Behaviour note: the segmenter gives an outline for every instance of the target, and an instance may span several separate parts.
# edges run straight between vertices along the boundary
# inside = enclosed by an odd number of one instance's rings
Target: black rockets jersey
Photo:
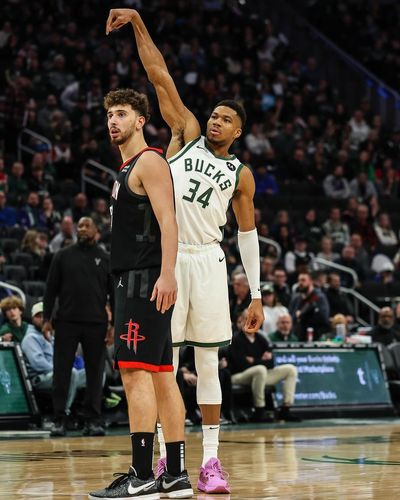
[[[110,205],[111,219],[111,252],[110,261],[112,273],[134,269],[141,269],[161,266],[161,234],[159,225],[153,210],[148,196],[134,193],[128,186],[128,177],[143,152],[150,150],[162,155],[162,150],[153,148],[146,148],[132,158],[123,163],[113,186]]]

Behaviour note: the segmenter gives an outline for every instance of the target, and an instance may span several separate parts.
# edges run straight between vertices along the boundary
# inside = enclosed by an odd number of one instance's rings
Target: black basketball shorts
[[[115,331],[114,348],[114,368],[131,368],[142,369],[153,372],[162,372],[173,371],[171,329],[171,319],[173,306],[163,314],[156,309],[156,301],[150,303],[150,299],[154,285],[160,274],[160,268],[151,268],[142,270],[132,270],[114,274],[115,305],[114,310],[114,327]]]

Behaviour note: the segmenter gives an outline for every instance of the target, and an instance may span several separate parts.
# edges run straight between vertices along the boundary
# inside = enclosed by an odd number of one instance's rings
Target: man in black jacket
[[[113,289],[109,272],[109,256],[96,242],[97,229],[92,219],[84,216],[78,223],[78,242],[57,252],[53,258],[47,279],[44,301],[44,316],[43,333],[47,339],[53,329],[53,319],[55,330],[53,384],[53,407],[55,415],[55,421],[52,431],[53,436],[65,436],[65,409],[73,363],[79,342],[83,347],[87,384],[84,409],[86,422],[83,435],[104,435],[104,430],[100,423],[103,379],[104,375],[106,339],[112,338],[112,328],[109,324],[106,306],[109,299],[112,305]],[[53,316],[53,310],[57,297],[59,308]]]
[[[292,316],[294,324],[294,331],[298,338],[302,341],[307,338],[306,330],[311,326],[314,331],[314,339],[317,341],[321,334],[329,329],[329,305],[326,297],[320,289],[315,287],[309,273],[303,272],[298,275],[298,286],[296,292],[292,297],[289,307],[289,311]]]
[[[283,380],[283,404],[278,413],[278,419],[290,421],[300,420],[290,413],[290,407],[293,403],[297,378],[297,368],[291,364],[285,364],[274,367],[273,356],[267,340],[260,333],[248,333],[243,330],[247,316],[247,310],[244,310],[239,316],[236,323],[238,331],[234,336],[229,349],[229,365],[232,375],[232,384],[247,385],[251,386],[252,390],[255,409],[253,420],[259,422],[268,421],[265,406],[265,386],[274,385]]]
[[[394,314],[393,310],[389,307],[384,307],[379,311],[378,324],[371,330],[370,334],[373,342],[378,342],[387,345],[399,341],[399,336],[394,326]]]

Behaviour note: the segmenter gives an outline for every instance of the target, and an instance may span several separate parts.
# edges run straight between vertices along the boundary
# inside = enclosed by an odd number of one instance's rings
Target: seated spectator
[[[229,349],[229,365],[232,375],[232,383],[251,386],[255,410],[253,421],[260,422],[269,421],[266,412],[265,389],[266,385],[274,385],[283,380],[283,392],[284,398],[282,407],[278,410],[278,418],[288,421],[296,421],[300,420],[291,414],[290,409],[293,403],[297,378],[297,368],[293,365],[287,364],[274,367],[273,356],[268,341],[258,333],[248,333],[243,330],[247,317],[246,308],[238,317],[236,323],[238,331],[234,336]]]
[[[364,118],[364,113],[360,110],[356,110],[348,124],[350,130],[350,134],[349,136],[351,148],[354,150],[357,150],[360,144],[366,140],[370,131],[370,128]]]
[[[368,180],[367,175],[365,172],[362,171],[357,174],[357,177],[352,180],[349,185],[350,189],[351,196],[356,197],[360,202],[365,203],[369,201],[373,197],[377,196],[376,188],[372,182]]]
[[[266,137],[261,128],[261,125],[255,122],[251,126],[250,132],[245,136],[245,143],[246,147],[252,154],[256,156],[260,156],[268,150],[271,149],[271,145],[269,141]]]
[[[287,276],[286,271],[282,268],[276,268],[273,273],[273,277],[272,282],[273,280],[275,294],[279,303],[288,308],[290,302],[291,296],[291,292],[289,287],[287,283]]]
[[[353,247],[347,244],[342,250],[340,258],[335,262],[338,264],[347,267],[351,269],[356,273],[358,280],[362,282],[365,278],[364,272],[360,265],[355,256],[355,251]],[[342,286],[347,288],[351,288],[357,286],[358,282],[354,283],[354,278],[348,273],[344,271],[340,271],[340,278]]]
[[[37,165],[32,167],[31,172],[31,176],[29,180],[29,187],[30,191],[34,191],[38,193],[39,196],[44,197],[48,196],[51,189],[52,185],[51,179],[45,174],[44,165]]]
[[[28,193],[28,185],[24,177],[24,166],[22,162],[16,161],[12,164],[10,176],[9,174],[8,179],[8,197],[12,202],[14,204],[19,203]]]
[[[344,171],[343,166],[337,165],[334,169],[333,173],[329,175],[324,179],[323,184],[324,191],[325,195],[329,198],[335,199],[344,200],[348,199],[350,195],[350,191],[349,184],[347,180],[344,176]]]
[[[74,198],[72,208],[67,210],[64,214],[71,216],[74,223],[77,223],[82,217],[86,217],[90,216],[90,210],[88,205],[88,201],[87,197],[85,193],[77,193]]]
[[[397,281],[394,276],[395,269],[393,263],[389,259],[385,259],[386,256],[381,254],[377,254],[374,258],[371,265],[371,269],[376,273],[373,279],[377,282],[386,285],[391,283],[395,283]]]
[[[53,346],[53,341],[47,341],[42,332],[43,320],[43,302],[38,302],[32,306],[31,314],[33,323],[28,326],[26,334],[22,340],[21,347],[26,360],[28,374],[34,388],[40,390],[51,390],[53,382],[53,357],[54,353]],[[70,412],[70,408],[76,397],[77,390],[86,386],[86,377],[84,368],[78,369],[74,367],[72,370],[67,400],[65,409],[67,416]]]
[[[260,277],[261,281],[271,281],[273,278],[274,269],[275,265],[274,259],[270,257],[264,257],[261,262],[260,273]]]
[[[394,313],[391,307],[384,307],[379,311],[378,323],[369,333],[371,336],[373,342],[379,342],[385,345],[388,345],[394,342],[398,342],[400,338],[394,325],[395,324]]]
[[[348,321],[343,314],[336,314],[331,318],[330,323],[330,331],[322,335],[320,340],[324,341],[333,340],[339,342],[343,342],[349,333],[348,325]]]
[[[54,209],[53,200],[48,196],[43,199],[42,204],[42,216],[44,220],[44,224],[50,237],[53,237],[56,231],[59,229],[62,219],[60,212]]]
[[[362,236],[358,233],[352,233],[350,240],[350,246],[354,248],[355,253],[355,257],[357,261],[363,272],[364,276],[368,275],[370,267],[370,256],[366,248],[365,248]]]
[[[0,191],[0,228],[5,227],[14,227],[17,223],[17,210],[13,207],[7,206],[7,199],[6,194],[2,191]]]
[[[0,328],[0,340],[6,342],[21,342],[25,335],[28,327],[28,323],[22,320],[22,315],[24,308],[22,301],[18,296],[11,296],[3,299],[0,303],[0,308],[6,320],[4,324]]]
[[[397,236],[392,228],[390,217],[388,213],[381,212],[379,215],[376,222],[374,223],[373,227],[379,243],[381,247],[392,247],[398,244],[398,240]]]
[[[350,227],[356,217],[358,207],[360,203],[359,202],[356,197],[350,197],[347,201],[345,209],[343,210],[342,217],[342,221],[348,225]]]
[[[370,212],[368,206],[364,204],[360,204],[357,208],[356,216],[353,222],[350,227],[352,233],[356,233],[360,234],[362,238],[364,243],[371,252],[375,249],[377,242],[377,237],[374,230],[370,216]]]
[[[32,190],[28,195],[26,204],[23,206],[18,215],[18,223],[23,227],[29,229],[33,228],[37,229],[41,229],[45,228],[45,221],[40,209],[40,199],[38,193]]]
[[[347,297],[340,289],[341,282],[340,281],[340,274],[333,272],[329,274],[328,281],[329,285],[325,292],[329,304],[330,314],[330,319],[331,319],[338,314],[341,314],[345,316],[347,321],[351,323],[355,319],[353,318],[354,314],[353,307]]]
[[[273,332],[269,334],[268,339],[269,341],[274,343],[285,342],[298,342],[299,340],[297,336],[293,331],[293,322],[290,314],[283,314],[278,318],[277,325],[277,329]]]
[[[349,226],[341,221],[341,211],[339,207],[331,207],[330,214],[328,220],[322,225],[325,234],[331,238],[333,242],[334,248],[341,248],[345,245],[349,243],[350,237]]]
[[[327,285],[327,274],[324,270],[316,269],[318,270],[313,270],[311,273],[311,277],[315,288],[317,288],[322,291],[324,291]],[[303,271],[307,273],[307,270]]]
[[[287,228],[289,232],[290,237],[292,237],[294,233],[293,225],[292,224],[290,220],[289,213],[285,210],[281,210],[277,213],[276,222],[272,225],[271,230],[271,234],[273,238],[277,238],[278,237],[280,232],[280,228],[283,226]]]
[[[275,293],[274,288],[272,283],[268,283],[262,287],[261,294],[262,292],[262,299],[264,315],[264,321],[262,329],[265,337],[267,338],[270,333],[276,330],[277,321],[280,316],[284,314],[288,314],[288,309],[280,304],[277,300]]]
[[[71,216],[64,216],[62,220],[59,233],[54,236],[49,245],[49,248],[52,253],[56,253],[59,249],[63,247],[66,239],[74,243],[77,241],[76,230]]]
[[[21,252],[29,253],[32,257],[34,265],[40,265],[44,256],[45,252],[39,241],[39,233],[33,229],[29,229],[25,234],[21,243]]]
[[[282,255],[286,255],[286,253],[293,250],[293,242],[291,234],[288,226],[282,225],[281,227],[280,225],[278,235],[274,238],[279,245],[280,245],[282,253]]]
[[[323,234],[323,230],[317,218],[316,209],[309,209],[305,215],[304,220],[300,221],[298,225],[297,234],[302,235],[308,243],[311,251],[314,252],[316,251],[320,243],[321,238]]]
[[[101,234],[104,231],[108,231],[110,228],[110,214],[108,204],[106,200],[102,198],[97,198],[94,203],[94,208],[91,214],[91,216]]]
[[[379,198],[391,199],[395,200],[398,199],[400,193],[399,186],[399,182],[396,170],[392,167],[391,162],[386,169],[384,163],[384,168],[382,178],[377,180],[375,182]],[[392,160],[388,159],[389,163]]]
[[[339,254],[333,251],[333,242],[332,238],[328,236],[324,236],[321,240],[320,245],[321,250],[318,252],[317,257],[328,261],[333,262],[341,256]],[[318,268],[322,269],[326,269],[327,267],[326,265],[318,263]]]
[[[284,261],[285,268],[287,273],[291,274],[295,273],[297,264],[299,264],[300,259],[302,264],[309,265],[312,261],[314,257],[313,253],[308,251],[308,243],[305,237],[300,235],[295,238],[294,250],[286,253]]]
[[[256,187],[256,195],[274,195],[278,194],[279,190],[277,182],[274,176],[270,173],[268,171],[266,167],[262,165],[256,167],[253,173]]]
[[[294,332],[301,341],[307,340],[307,328],[313,328],[314,332],[314,339],[317,341],[321,334],[329,328],[329,305],[325,295],[322,291],[314,287],[313,282],[309,273],[301,273],[298,277],[298,284],[296,292],[293,296],[289,306],[289,310],[294,323]]]
[[[234,296],[231,302],[231,320],[235,323],[237,318],[242,312],[242,311],[248,307],[251,301],[250,289],[247,278],[246,274],[242,273],[239,273],[234,276],[232,280],[232,284]]]

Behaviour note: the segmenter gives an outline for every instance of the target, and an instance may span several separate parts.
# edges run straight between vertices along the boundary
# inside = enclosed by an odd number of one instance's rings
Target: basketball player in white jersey
[[[174,183],[179,246],[176,273],[178,284],[178,296],[172,319],[172,335],[174,346],[174,365],[176,370],[179,362],[179,345],[194,345],[196,370],[198,375],[197,390],[197,401],[202,411],[203,447],[203,459],[197,488],[207,493],[228,493],[230,488],[220,462],[217,457],[221,398],[221,392],[218,374],[218,347],[230,343],[231,335],[226,263],[224,253],[219,244],[223,237],[222,229],[226,222],[226,212],[231,202],[239,226],[238,241],[242,261],[250,285],[252,300],[248,310],[248,317],[245,329],[250,332],[256,332],[264,322],[260,288],[260,270],[258,236],[255,227],[253,198],[255,190],[253,175],[235,156],[229,154],[230,145],[241,135],[246,117],[244,109],[236,101],[223,101],[216,105],[208,121],[206,137],[201,136],[199,122],[183,104],[161,54],[152,40],[138,12],[131,9],[113,9],[108,16],[106,34],[130,22],[133,27],[139,55],[149,79],[155,87],[162,116],[171,129],[172,137],[166,155],[170,165]],[[165,461],[162,457],[158,463],[158,475],[165,469]],[[159,427],[160,454],[164,456],[162,431]]]

